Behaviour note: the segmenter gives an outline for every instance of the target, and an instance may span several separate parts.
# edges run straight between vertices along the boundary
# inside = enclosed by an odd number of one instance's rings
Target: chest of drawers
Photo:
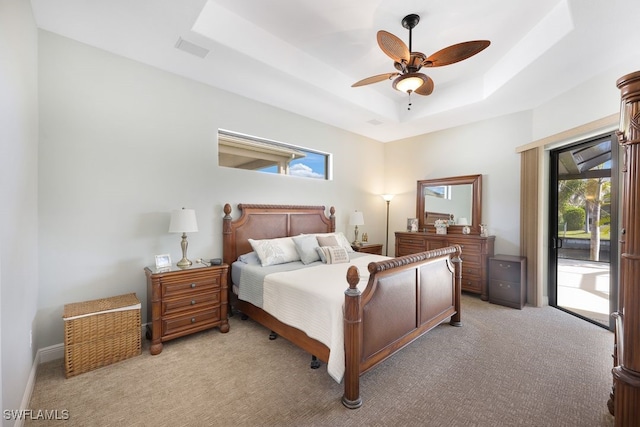
[[[151,340],[150,353],[155,355],[161,353],[163,346],[163,342],[217,326],[223,334],[229,331],[227,312],[228,293],[227,286],[228,265],[210,266],[197,265],[184,269],[174,266],[168,270],[158,271],[148,267],[144,269],[147,277],[147,318],[148,324],[147,337]]]
[[[497,255],[489,260],[489,302],[520,309],[526,304],[526,261],[525,257],[505,255]]]
[[[395,232],[396,249],[395,256],[401,256],[441,248],[453,245],[460,245],[462,249],[462,290],[474,293],[480,294],[482,300],[488,300],[488,259],[494,255],[494,246],[495,236],[484,237],[477,235],[449,234],[442,235],[420,232]]]

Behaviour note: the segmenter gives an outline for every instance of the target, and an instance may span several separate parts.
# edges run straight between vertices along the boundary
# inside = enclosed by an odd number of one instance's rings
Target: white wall
[[[196,209],[199,232],[189,235],[189,259],[221,257],[222,209],[225,203],[278,203],[335,206],[337,211],[337,228],[351,238],[352,230],[347,225],[350,212],[357,209],[364,212],[366,224],[359,229],[369,234],[371,241],[383,242],[385,203],[379,195],[383,190],[383,144],[131,61],[41,30],[39,65],[40,103],[40,164],[39,187],[40,215],[40,293],[38,303],[38,346],[43,347],[63,342],[62,312],[64,304],[136,291],[146,314],[146,287],[143,267],[154,263],[154,254],[170,253],[174,262],[180,259],[180,236],[167,233],[171,210],[184,207]],[[217,167],[217,128],[222,128],[334,153],[334,181],[323,181],[267,174]]]
[[[35,348],[30,347],[30,333],[37,309],[38,280],[37,245],[38,233],[37,210],[37,143],[38,139],[37,90],[37,33],[29,2],[2,0],[0,4],[0,305],[1,312],[0,321],[1,338],[0,342],[1,382],[0,406],[4,410],[19,409],[32,364]],[[13,425],[14,421],[3,418],[3,426]]]
[[[407,217],[416,217],[416,194],[417,180],[477,174],[482,174],[482,222],[488,224],[489,233],[496,236],[495,253],[518,255],[519,251],[520,156],[515,151],[515,147],[531,142],[531,112],[523,112],[385,144],[385,191],[396,195],[390,205],[390,228],[389,245],[392,249],[395,244],[393,231],[405,231]]]
[[[620,91],[616,86],[616,81],[622,76],[640,69],[640,58],[632,56],[618,64],[614,64],[606,71],[587,81],[582,83],[533,110],[533,128],[532,139],[536,140],[548,137],[583,125],[590,122],[598,120],[613,114],[618,114],[620,110]]]

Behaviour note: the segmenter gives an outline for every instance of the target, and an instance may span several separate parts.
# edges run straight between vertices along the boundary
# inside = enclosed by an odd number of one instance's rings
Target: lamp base
[[[189,260],[185,258],[182,258],[181,260],[177,262],[177,266],[180,267],[187,267],[192,265],[192,261]]]
[[[186,232],[185,234],[184,231],[181,240],[182,258],[181,260],[177,262],[177,266],[180,267],[187,267],[192,265],[191,261],[187,259],[187,252],[188,244]]]

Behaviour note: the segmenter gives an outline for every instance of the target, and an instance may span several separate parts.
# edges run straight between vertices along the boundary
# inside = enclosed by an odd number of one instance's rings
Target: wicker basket
[[[113,297],[64,305],[64,314],[65,374],[67,378],[122,360],[141,354],[141,324],[140,303],[135,294],[133,293]]]

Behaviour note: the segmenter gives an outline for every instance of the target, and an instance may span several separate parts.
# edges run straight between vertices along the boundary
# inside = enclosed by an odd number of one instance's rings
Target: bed
[[[293,279],[285,273],[268,274],[265,278],[289,277],[290,286],[302,285],[306,277],[318,276],[318,272],[328,268],[331,272],[326,281],[339,288],[340,342],[335,344],[314,337],[315,332],[292,326],[295,322],[283,321],[280,312],[302,309],[294,298],[290,303],[294,306],[280,307],[272,304],[286,305],[288,293],[279,293],[269,299],[268,292],[264,293],[264,304],[271,304],[268,308],[238,297],[241,292],[234,280],[233,270],[228,273],[232,291],[229,302],[233,309],[251,318],[276,334],[288,340],[330,366],[330,360],[343,350],[343,377],[333,379],[345,381],[342,402],[347,408],[354,409],[362,405],[359,377],[428,331],[447,320],[454,326],[461,326],[460,304],[461,284],[461,250],[458,245],[396,258],[390,258],[367,254],[364,259],[353,255],[349,262],[324,266],[316,262],[308,265],[309,269],[295,270]],[[227,203],[224,207],[223,228],[223,261],[232,267],[241,257],[250,256],[254,251],[250,239],[263,241],[303,235],[335,235],[335,210],[332,206],[327,217],[323,206],[263,205],[239,204],[240,217],[233,220],[231,206]],[[337,268],[341,268],[340,279],[335,278]]]

